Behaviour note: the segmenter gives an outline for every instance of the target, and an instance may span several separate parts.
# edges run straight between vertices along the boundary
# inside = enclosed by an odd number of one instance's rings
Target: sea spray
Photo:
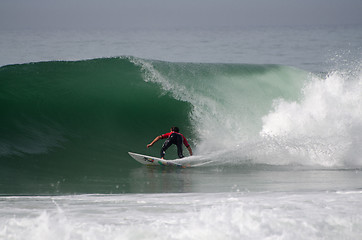
[[[303,163],[307,162],[312,165],[331,166],[361,166],[362,162],[362,144],[362,77],[361,70],[358,69],[353,72],[344,72],[334,71],[323,78],[314,76],[306,84],[302,91],[302,97],[300,101],[287,101],[281,98],[276,99],[273,104],[273,109],[270,113],[263,117],[263,127],[260,134],[267,141],[278,142],[287,153],[291,159],[299,158],[303,155]]]

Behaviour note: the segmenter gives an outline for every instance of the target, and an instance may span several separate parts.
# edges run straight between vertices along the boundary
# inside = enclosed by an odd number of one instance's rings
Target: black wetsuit
[[[167,139],[164,143],[161,149],[161,157],[162,159],[165,155],[166,150],[173,144],[175,144],[177,147],[177,151],[179,158],[183,158],[183,148],[182,150],[183,139],[182,135],[175,132],[173,132]]]

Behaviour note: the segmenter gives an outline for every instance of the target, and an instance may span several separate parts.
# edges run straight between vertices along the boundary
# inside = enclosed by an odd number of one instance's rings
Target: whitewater
[[[362,30],[360,26],[338,27],[290,27],[231,29],[159,30],[107,32],[72,32],[68,31],[30,32],[3,31],[0,38],[2,52],[0,59],[0,239],[253,239],[359,239],[362,235],[362,157],[362,85],[361,44]],[[205,166],[185,169],[141,166],[127,155],[128,151],[158,156],[161,143],[148,150],[146,146],[156,136],[167,131],[175,124],[188,139],[196,155],[188,161],[210,161]],[[169,148],[166,158],[176,158],[175,149]]]

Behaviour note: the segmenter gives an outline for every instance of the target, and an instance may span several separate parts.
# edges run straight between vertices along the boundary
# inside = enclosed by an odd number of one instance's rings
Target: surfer
[[[188,150],[191,156],[193,155],[192,150],[185,137],[180,133],[179,132],[179,128],[177,127],[171,127],[171,132],[160,135],[155,138],[151,143],[147,145],[147,148],[151,147],[155,143],[159,140],[167,138],[163,145],[161,149],[161,158],[164,159],[165,153],[168,148],[174,143],[177,147],[177,151],[179,158],[183,158],[183,155],[182,142]]]

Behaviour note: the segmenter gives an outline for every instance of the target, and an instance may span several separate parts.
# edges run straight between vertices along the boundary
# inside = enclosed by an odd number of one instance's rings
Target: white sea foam
[[[362,234],[361,193],[357,192],[343,194],[333,193],[306,193],[302,194],[266,193],[171,194],[99,195],[44,197],[20,197],[16,198],[2,197],[0,215],[0,239],[26,240],[61,239],[85,239],[89,240],[116,239],[286,239],[315,239],[355,239]]]
[[[334,72],[323,78],[313,77],[306,85],[303,89],[303,94],[300,101],[287,101],[283,99],[278,99],[274,101],[273,110],[267,115],[263,117],[263,127],[260,134],[265,140],[275,145],[279,144],[293,157],[303,157],[312,164],[317,164],[327,166],[336,166],[340,165],[355,166],[362,166],[362,94],[362,73],[360,69],[355,70],[357,71],[344,73],[340,72]]]

